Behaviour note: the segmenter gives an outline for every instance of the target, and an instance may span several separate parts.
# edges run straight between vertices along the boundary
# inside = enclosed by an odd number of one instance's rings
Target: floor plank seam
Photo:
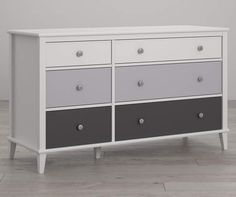
[[[198,160],[199,159],[194,159],[197,166],[201,166]]]
[[[6,174],[4,172],[0,180],[0,185],[2,183],[4,178],[5,178]]]
[[[166,188],[165,183],[162,183],[163,187],[165,192],[167,192]]]

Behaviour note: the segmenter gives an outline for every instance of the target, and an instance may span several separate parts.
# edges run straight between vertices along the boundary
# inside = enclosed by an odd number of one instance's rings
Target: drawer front
[[[91,41],[85,42],[69,42],[47,43],[46,48],[46,67],[63,66],[84,65],[105,64],[110,64],[111,62],[111,42],[109,41]]]
[[[179,60],[200,59],[217,58],[221,58],[221,37],[200,37],[198,38],[180,38],[158,39],[132,40],[124,40],[116,41],[115,56],[115,62],[118,63],[146,62],[153,61],[164,61]]]
[[[214,98],[194,99],[190,100],[172,101],[155,103],[137,104],[120,106],[116,106],[116,126],[115,124],[116,132],[115,138],[117,141],[124,140],[143,138],[159,136],[172,135],[176,134],[196,132],[213,130],[222,129],[222,101],[221,97],[216,97]]]
[[[111,107],[100,107],[96,108],[89,108],[68,110],[56,111],[50,111],[46,113],[46,148],[52,148],[72,146],[90,144],[98,143],[107,142],[111,141]]]
[[[47,97],[46,95],[47,103],[47,107],[55,107],[66,106],[79,105],[101,103],[107,103],[111,102],[111,68],[97,68],[95,69],[87,69],[67,70],[47,71],[46,78],[46,89]]]
[[[141,66],[119,67],[116,68],[116,101],[118,102],[135,100],[150,99],[170,97],[177,97],[198,95],[211,94],[217,94],[221,93],[221,62],[209,62],[205,63],[193,63],[177,64],[161,65]]]

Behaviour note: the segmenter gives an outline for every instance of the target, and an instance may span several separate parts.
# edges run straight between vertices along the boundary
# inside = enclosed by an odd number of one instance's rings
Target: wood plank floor
[[[229,138],[229,150],[224,152],[221,151],[218,135],[192,137],[185,141],[181,139],[160,141],[156,142],[122,146],[110,147],[104,148],[105,155],[102,160],[94,161],[93,156],[93,151],[90,149],[79,151],[52,154],[48,156],[45,173],[45,175],[38,175],[36,169],[36,160],[35,155],[23,148],[17,146],[16,159],[12,161],[8,159],[8,142],[6,138],[8,134],[8,110],[6,102],[0,102],[0,197],[63,197],[67,196],[72,197],[102,197],[106,196],[113,197],[155,197],[159,196],[164,197],[236,197],[236,108],[229,108],[229,127],[231,131]]]

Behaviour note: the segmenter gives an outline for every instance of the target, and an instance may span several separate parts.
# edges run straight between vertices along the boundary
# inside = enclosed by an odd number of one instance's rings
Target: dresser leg
[[[188,141],[188,137],[184,137],[181,139],[185,142],[187,142]]]
[[[38,154],[37,157],[37,169],[39,174],[44,174],[45,167],[46,161],[46,154]]]
[[[188,145],[188,137],[183,137],[182,139],[182,143],[184,146]]]
[[[10,142],[10,151],[9,149],[10,153],[9,154],[9,158],[13,160],[15,156],[16,147],[16,143],[12,142]]]
[[[220,133],[219,136],[222,149],[223,150],[227,150],[228,148],[228,134],[226,133]]]
[[[102,157],[102,148],[100,147],[95,147],[94,150],[94,158],[97,159],[101,159]]]

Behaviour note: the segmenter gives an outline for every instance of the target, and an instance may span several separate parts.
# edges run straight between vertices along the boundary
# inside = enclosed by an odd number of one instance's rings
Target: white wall
[[[236,82],[236,67],[233,66],[236,64],[236,55],[233,54],[236,50],[236,0],[0,0],[0,99],[8,99],[8,36],[5,32],[9,29],[24,28],[44,28],[77,27],[110,26],[118,26],[157,25],[176,25],[180,24],[220,26],[230,27],[231,31],[229,41],[230,52],[229,57],[229,98],[236,100],[236,88],[233,87]]]

